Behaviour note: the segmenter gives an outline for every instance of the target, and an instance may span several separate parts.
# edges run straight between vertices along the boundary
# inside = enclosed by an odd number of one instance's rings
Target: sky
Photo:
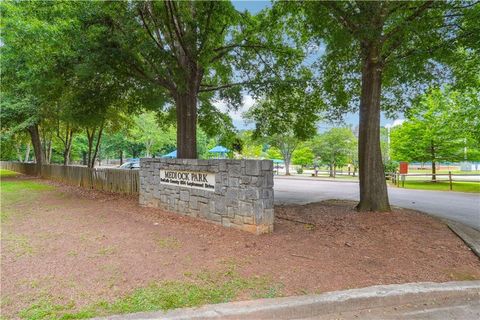
[[[255,102],[255,101],[250,95],[246,94],[243,97],[243,106],[237,111],[228,111],[224,103],[220,102],[215,103],[216,107],[225,112],[228,112],[234,124],[237,129],[253,129],[253,124],[247,124],[241,115],[248,110]],[[259,0],[260,1],[231,1],[237,10],[242,11],[246,10],[253,14],[257,13],[263,9],[271,6],[271,2]],[[349,113],[344,116],[344,120],[346,124],[355,126],[358,125],[359,119],[358,113]],[[381,118],[381,126],[395,126],[402,123],[404,119],[387,119],[382,113]],[[320,128],[328,128],[334,126],[331,124],[325,123],[327,124],[320,124]]]

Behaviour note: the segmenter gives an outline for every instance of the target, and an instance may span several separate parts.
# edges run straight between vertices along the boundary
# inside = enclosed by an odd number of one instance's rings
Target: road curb
[[[384,310],[396,310],[406,306],[411,310],[415,306],[421,313],[428,312],[429,307],[433,310],[456,304],[460,301],[463,305],[476,304],[480,301],[480,281],[462,281],[460,282],[434,283],[430,282],[395,285],[383,285],[351,290],[331,292],[318,295],[288,297],[284,298],[265,299],[210,305],[197,308],[187,308],[164,312],[139,313],[113,316],[99,319],[118,320],[122,319],[139,320],[167,319],[171,320],[190,319],[308,319],[329,317],[345,313],[382,308]]]
[[[459,238],[463,240],[468,247],[480,258],[480,231],[478,231],[461,223],[445,219],[444,219],[448,226]]]

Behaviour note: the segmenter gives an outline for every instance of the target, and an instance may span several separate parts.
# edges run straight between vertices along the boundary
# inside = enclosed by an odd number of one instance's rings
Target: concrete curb
[[[385,285],[342,291],[331,292],[318,295],[288,297],[284,298],[266,299],[209,305],[197,308],[189,308],[179,309],[167,312],[139,313],[113,316],[101,319],[116,320],[122,319],[139,320],[168,319],[172,320],[189,319],[302,319],[337,318],[336,315],[345,315],[352,312],[356,312],[354,317],[366,310],[369,311],[381,308],[379,319],[393,318],[398,319],[397,309],[402,309],[411,315],[419,312],[425,316],[428,312],[429,305],[432,310],[440,310],[443,315],[446,307],[451,306],[455,309],[459,302],[463,308],[466,304],[467,314],[477,315],[480,299],[480,281],[463,281],[461,282],[433,283],[429,282],[394,285]],[[469,310],[470,304],[474,310]],[[433,319],[424,316],[423,319]]]
[[[480,258],[480,231],[476,230],[461,223],[454,221],[444,219],[448,226],[458,237],[462,239],[469,248]]]

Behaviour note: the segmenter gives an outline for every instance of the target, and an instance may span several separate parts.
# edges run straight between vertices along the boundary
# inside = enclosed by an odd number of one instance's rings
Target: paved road
[[[391,204],[400,207],[413,209],[428,213],[442,218],[446,218],[466,224],[480,231],[480,194],[454,192],[404,189],[392,187],[389,190],[389,197]],[[342,182],[320,181],[307,178],[303,179],[280,177],[275,177],[275,203],[279,204],[284,203],[296,203],[301,204],[331,199],[359,200],[359,187],[357,182]]]

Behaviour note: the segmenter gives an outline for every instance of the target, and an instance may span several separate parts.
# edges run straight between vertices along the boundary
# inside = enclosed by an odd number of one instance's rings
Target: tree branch
[[[356,37],[358,34],[358,27],[352,20],[348,18],[348,14],[337,5],[337,2],[329,1],[324,1],[326,2],[321,2],[322,5],[332,9],[333,13],[335,16],[339,21],[347,30],[352,36]]]
[[[387,33],[382,36],[382,42],[384,42],[390,38],[391,36],[396,34],[409,23],[421,16],[421,14],[429,8],[431,7],[434,2],[434,1],[429,0],[431,1],[426,1],[424,4],[417,8],[417,10],[409,16],[403,20],[403,22],[398,24],[398,25]]]

